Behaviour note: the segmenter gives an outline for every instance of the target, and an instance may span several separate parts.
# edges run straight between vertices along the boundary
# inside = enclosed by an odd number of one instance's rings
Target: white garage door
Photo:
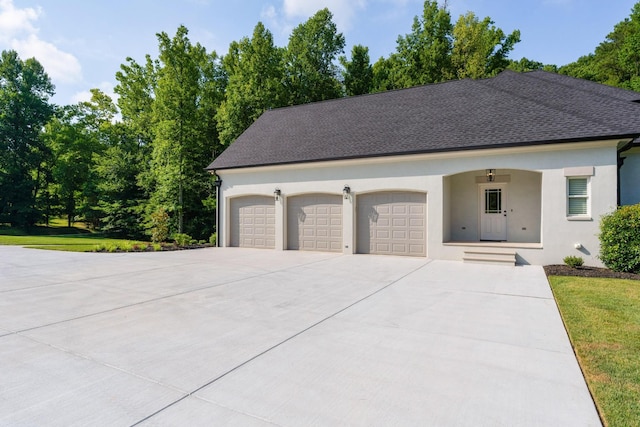
[[[362,253],[414,256],[426,256],[426,194],[411,192],[382,192],[357,196],[357,252]]]
[[[249,196],[231,199],[231,212],[231,234],[230,245],[236,247],[269,248],[275,248],[275,205],[273,197],[261,196]]]
[[[288,226],[287,231],[288,249],[299,250],[342,252],[342,195],[330,195],[316,194],[291,197],[287,199],[287,210]]]

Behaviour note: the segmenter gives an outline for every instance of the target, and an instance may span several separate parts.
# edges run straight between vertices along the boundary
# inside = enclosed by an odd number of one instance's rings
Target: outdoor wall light
[[[343,189],[343,195],[344,199],[348,199],[351,191],[350,187],[347,185],[345,185]]]
[[[280,200],[281,192],[282,191],[278,188],[277,187],[274,191],[274,195],[275,201],[276,201]]]
[[[486,176],[487,182],[493,182],[495,179],[496,174],[496,170],[494,169],[486,169]]]

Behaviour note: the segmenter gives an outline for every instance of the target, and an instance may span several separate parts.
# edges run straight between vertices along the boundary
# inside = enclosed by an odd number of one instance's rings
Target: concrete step
[[[465,250],[463,258],[463,262],[470,263],[476,263],[498,265],[502,265],[515,266],[516,262],[516,252],[512,250],[498,248],[498,249],[481,249]]]

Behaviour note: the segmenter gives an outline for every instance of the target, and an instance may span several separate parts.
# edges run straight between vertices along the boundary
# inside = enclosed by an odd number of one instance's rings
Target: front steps
[[[504,248],[484,248],[482,249],[470,249],[464,251],[463,262],[468,263],[474,263],[495,265],[516,266],[516,251]]]

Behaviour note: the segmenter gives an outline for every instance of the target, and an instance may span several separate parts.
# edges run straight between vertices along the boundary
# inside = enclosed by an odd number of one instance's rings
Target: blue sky
[[[220,54],[226,53],[230,42],[251,34],[257,22],[262,21],[272,32],[279,47],[286,45],[292,29],[323,7],[330,7],[339,30],[345,35],[348,55],[354,43],[369,46],[372,62],[394,51],[397,37],[410,31],[413,17],[422,13],[424,0],[126,0],[0,0],[0,49],[15,49],[23,59],[35,56],[44,66],[56,86],[55,103],[68,104],[87,99],[90,88],[96,87],[112,95],[116,72],[128,56],[143,63],[145,53],[157,57],[157,32],[165,31],[172,37],[180,24],[189,28],[189,38]],[[515,59],[525,57],[546,63],[563,65],[593,51],[618,22],[629,16],[635,0],[447,0],[454,21],[467,11],[472,11],[481,18],[488,16],[507,33],[519,28],[522,39],[510,56]]]

